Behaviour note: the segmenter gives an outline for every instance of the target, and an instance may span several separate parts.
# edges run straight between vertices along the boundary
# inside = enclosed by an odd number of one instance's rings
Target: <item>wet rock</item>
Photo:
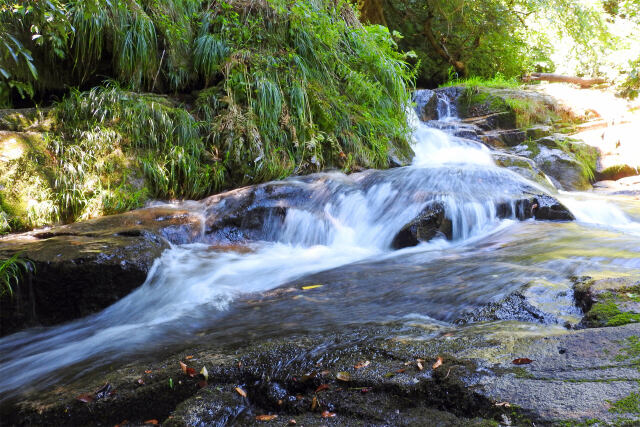
[[[542,171],[537,166],[531,159],[513,154],[494,151],[492,154],[493,159],[498,166],[506,168],[518,174],[551,190],[556,190],[552,183]]]
[[[439,203],[433,203],[426,207],[416,218],[406,225],[397,233],[392,242],[392,248],[397,249],[413,246],[415,246],[421,242],[425,242],[437,237],[452,238],[452,224],[450,220],[445,217],[445,213],[444,206]]]
[[[275,237],[270,233],[279,225],[283,223],[288,207],[302,207],[311,202],[310,194],[304,187],[284,181],[243,188],[212,196],[204,200],[206,221],[205,226],[205,237],[211,242],[242,242],[250,240],[270,240]]]
[[[435,120],[438,119],[438,113],[437,109],[438,99],[435,91],[426,89],[421,90],[416,90],[413,94],[413,101],[415,104],[415,110],[420,120],[425,121]]]
[[[510,323],[469,326],[458,331],[425,338],[424,329],[365,328],[344,333],[256,341],[238,348],[223,348],[204,342],[195,350],[182,352],[156,362],[136,362],[111,369],[94,369],[88,376],[65,385],[32,393],[0,407],[0,416],[8,425],[113,425],[125,419],[136,426],[149,419],[156,419],[168,426],[215,425],[256,425],[256,415],[275,414],[278,426],[294,418],[298,425],[408,425],[485,426],[508,421],[513,425],[548,425],[578,423],[597,418],[605,423],[637,419],[637,414],[619,414],[609,411],[611,405],[635,392],[640,373],[635,367],[640,355],[635,349],[640,325],[573,331],[550,327],[536,329],[527,324]],[[117,393],[86,404],[77,400],[76,396],[102,387],[107,381]],[[191,377],[183,373],[179,365],[182,360],[197,371],[205,365],[209,372],[208,384],[203,384],[200,376]],[[335,374],[346,371],[350,373],[350,382],[338,381]],[[512,360],[526,357],[532,362],[515,366]]]
[[[634,351],[634,341],[640,332],[640,325],[628,325],[617,328],[592,329],[576,331],[558,331],[536,336],[531,335],[504,341],[504,345],[490,357],[494,364],[492,368],[498,375],[485,375],[479,382],[479,394],[498,402],[508,402],[513,408],[517,405],[529,420],[521,425],[561,425],[586,423],[590,420],[597,420],[605,426],[624,420],[631,425],[637,425],[638,413],[620,413],[609,411],[613,404],[637,392],[637,382],[640,378],[640,372],[635,367],[640,353]],[[511,362],[517,358],[529,358],[532,363],[518,366]],[[476,352],[476,357],[486,357],[490,353],[480,350]]]
[[[36,268],[14,290],[13,298],[6,296],[0,300],[0,334],[5,335],[33,325],[52,325],[85,316],[98,311],[112,304],[143,283],[154,261],[170,244],[189,243],[201,238],[201,218],[188,211],[169,208],[150,208],[45,230],[11,236],[0,240],[0,258],[7,258],[16,253],[21,253],[21,257],[30,260]]]
[[[469,117],[462,120],[462,122],[476,126],[485,131],[489,131],[497,129],[507,129],[514,126],[514,121],[513,114],[509,112],[499,112],[480,116]]]
[[[577,160],[571,155],[561,150],[539,146],[539,153],[533,158],[539,168],[558,183],[560,188],[566,190],[583,190],[591,188],[590,182],[585,172],[585,166]]]
[[[553,133],[553,129],[551,126],[543,125],[537,125],[526,129],[526,136],[527,138],[535,140],[549,136]]]
[[[463,324],[487,321],[508,320],[546,324],[561,323],[557,317],[550,313],[544,312],[530,302],[524,292],[519,291],[511,294],[499,301],[491,303],[456,320],[456,324]]]
[[[526,133],[518,129],[509,129],[505,130],[495,130],[486,132],[482,134],[481,139],[487,145],[494,148],[513,147],[523,143],[526,138]]]

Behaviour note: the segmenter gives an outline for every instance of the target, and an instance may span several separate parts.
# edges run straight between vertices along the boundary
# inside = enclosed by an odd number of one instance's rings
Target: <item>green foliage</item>
[[[284,177],[292,173],[308,173],[326,168],[385,167],[388,163],[387,152],[393,147],[399,156],[409,155],[408,130],[404,113],[414,77],[386,27],[361,25],[348,2],[271,0],[247,3],[237,0],[205,4],[195,0],[138,0],[77,0],[54,5],[57,11],[50,19],[60,42],[56,56],[45,53],[56,42],[50,37],[40,46],[29,40],[32,31],[7,12],[0,15],[0,22],[8,25],[9,35],[21,41],[26,56],[6,68],[16,82],[45,94],[65,86],[95,86],[85,93],[74,89],[54,107],[59,125],[47,135],[47,147],[53,156],[53,168],[49,176],[59,219],[67,221],[139,205],[148,197],[171,198],[197,198],[222,189]],[[195,99],[183,96],[185,104],[142,91],[194,93]],[[34,17],[47,8],[38,1],[28,5]],[[21,68],[34,66],[34,73],[27,76]]]
[[[620,400],[611,403],[611,407],[609,410],[610,412],[621,413],[636,414],[640,414],[640,393],[631,393],[630,395]]]
[[[27,272],[34,271],[34,267],[32,262],[20,258],[20,254],[18,253],[7,259],[0,260],[0,297],[4,297],[6,295],[13,296],[13,287],[18,286],[23,274]]]

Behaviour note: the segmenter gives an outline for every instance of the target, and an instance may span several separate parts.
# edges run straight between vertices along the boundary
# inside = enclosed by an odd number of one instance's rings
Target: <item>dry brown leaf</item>
[[[315,393],[317,393],[321,391],[329,389],[329,385],[327,384],[321,384],[315,391]]]
[[[151,374],[152,372],[152,370],[145,370],[144,372],[147,374]]]
[[[275,419],[279,416],[277,415],[268,415],[264,414],[266,415],[260,415],[256,416],[256,420],[259,421],[270,421]]]
[[[144,421],[144,424],[154,425],[158,425],[159,423],[157,419],[149,419],[151,420]]]
[[[247,394],[242,388],[238,387],[236,387],[235,390],[241,396],[246,398]]]
[[[311,407],[311,411],[314,411],[317,407],[318,406],[318,402],[317,397],[314,396],[312,400]]]
[[[367,360],[368,361],[362,361],[356,364],[354,367],[356,369],[364,368],[370,365],[371,362]]]
[[[436,361],[432,366],[433,371],[434,370],[441,366],[443,363],[443,358],[439,356]]]
[[[328,411],[323,411],[322,414],[322,418],[331,418],[336,416],[336,414]]]
[[[95,400],[95,396],[92,394],[86,393],[88,394],[82,394],[78,396],[76,396],[76,399],[84,403],[89,403],[94,401]]]
[[[288,425],[296,425],[297,423],[295,419],[291,419],[288,421]]]
[[[407,370],[403,368],[404,369],[400,369],[396,370],[396,373],[403,373]]]
[[[181,368],[183,372],[183,373],[187,374],[187,365],[181,361],[179,363]]]
[[[190,355],[189,355],[185,357],[186,360],[190,360],[193,359],[194,356]]]
[[[518,365],[529,364],[533,362],[534,361],[528,358],[517,358],[512,361],[513,364]]]

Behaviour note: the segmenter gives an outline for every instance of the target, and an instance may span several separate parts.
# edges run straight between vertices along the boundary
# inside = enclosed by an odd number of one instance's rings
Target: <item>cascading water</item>
[[[62,326],[25,331],[0,339],[0,400],[29,385],[36,388],[71,378],[115,360],[147,354],[168,346],[178,346],[195,339],[196,333],[227,343],[248,330],[274,335],[295,332],[317,328],[321,330],[351,323],[388,321],[414,314],[442,322],[452,321],[464,310],[478,306],[521,286],[533,274],[548,280],[566,281],[567,276],[599,269],[640,270],[640,224],[618,208],[598,201],[582,200],[568,193],[561,198],[582,224],[518,222],[497,213],[499,205],[512,204],[524,194],[545,193],[545,189],[504,168],[495,166],[489,149],[475,141],[458,138],[422,123],[413,111],[409,114],[414,133],[415,157],[411,166],[383,171],[372,170],[354,174],[326,173],[290,179],[278,184],[305,196],[286,200],[287,211],[283,221],[265,221],[263,233],[269,240],[248,243],[246,252],[221,251],[203,236],[202,243],[172,247],[157,260],[143,285],[127,297],[99,313]],[[435,202],[442,204],[452,224],[452,241],[437,239],[410,249],[394,252],[389,248],[396,233],[428,205]],[[308,282],[327,284],[324,294],[338,301],[321,310],[301,297],[294,302],[279,300],[277,294],[266,308],[259,312],[251,311],[245,300],[275,288]],[[455,109],[443,99],[440,119],[455,127]],[[580,253],[591,246],[610,249],[605,256],[591,257]],[[603,238],[599,230],[603,224],[616,239]],[[206,215],[207,207],[198,203],[188,205]],[[491,260],[487,260],[487,250],[492,250]]]

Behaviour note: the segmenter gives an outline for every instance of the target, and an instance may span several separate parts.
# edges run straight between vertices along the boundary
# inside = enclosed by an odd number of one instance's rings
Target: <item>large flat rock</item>
[[[156,258],[172,244],[193,242],[201,236],[202,224],[201,217],[187,210],[163,207],[144,209],[50,229],[9,236],[0,240],[0,258],[5,259],[17,253],[23,258],[31,261],[36,270],[26,275],[11,297],[7,296],[0,299],[0,335],[5,335],[30,326],[56,324],[85,316],[105,308],[129,293],[144,282],[148,272]]]

